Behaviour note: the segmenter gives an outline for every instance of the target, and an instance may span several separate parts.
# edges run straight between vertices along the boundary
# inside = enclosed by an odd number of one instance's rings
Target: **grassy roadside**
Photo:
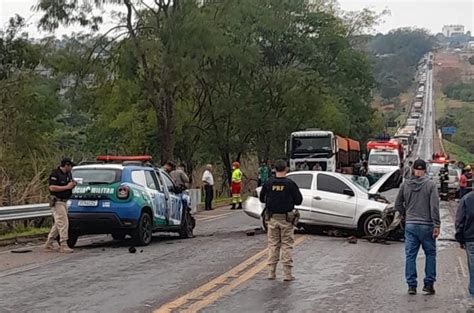
[[[4,240],[11,239],[19,237],[25,237],[37,235],[44,235],[48,233],[50,229],[49,227],[44,227],[40,228],[28,227],[26,228],[22,227],[24,228],[20,228],[13,230],[15,231],[10,232],[0,235],[0,240]]]
[[[212,205],[213,203],[213,207],[219,206],[230,205],[232,201],[232,198],[230,197],[221,197],[223,198],[218,198],[213,200]],[[201,203],[199,203],[199,208],[204,208],[205,203],[204,202],[204,196]],[[244,196],[243,198],[245,198]]]
[[[471,153],[461,146],[460,146],[445,139],[444,138],[443,143],[446,151],[450,156],[450,158],[458,161],[462,161],[466,164],[473,164],[474,162],[474,154]]]

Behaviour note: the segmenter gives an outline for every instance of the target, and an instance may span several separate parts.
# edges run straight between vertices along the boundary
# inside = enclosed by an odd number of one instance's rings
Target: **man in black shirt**
[[[49,179],[50,203],[53,213],[54,223],[49,234],[45,247],[46,251],[55,251],[54,242],[59,234],[60,242],[60,252],[67,253],[73,252],[74,251],[67,246],[68,234],[68,228],[69,224],[68,221],[67,202],[72,195],[72,191],[76,185],[72,178],[71,171],[74,164],[69,158],[65,158],[61,161],[61,165],[50,174]]]
[[[303,199],[300,191],[297,185],[292,181],[286,177],[287,169],[286,162],[282,160],[275,161],[276,177],[271,178],[262,188],[260,195],[260,201],[266,204],[266,217],[268,224],[268,279],[273,280],[276,278],[276,268],[280,255],[280,247],[282,251],[282,260],[284,272],[284,281],[290,281],[295,280],[291,273],[292,267],[292,252],[294,240],[294,236],[293,229],[297,214],[294,210],[295,205],[300,205]]]

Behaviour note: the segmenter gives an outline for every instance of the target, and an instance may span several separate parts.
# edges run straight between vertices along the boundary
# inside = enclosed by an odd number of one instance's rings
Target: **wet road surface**
[[[463,251],[453,242],[453,218],[455,203],[450,211],[444,202],[442,212],[443,222],[442,235],[439,244],[437,296],[429,297],[423,296],[407,297],[404,281],[404,243],[374,244],[360,238],[357,244],[349,244],[345,238],[298,234],[294,257],[296,282],[282,283],[280,274],[278,281],[267,281],[265,277],[266,235],[258,232],[255,236],[247,236],[246,231],[258,226],[258,221],[245,216],[241,211],[218,210],[216,217],[199,217],[195,239],[181,240],[171,235],[158,235],[150,246],[141,248],[134,255],[128,252],[128,243],[109,241],[102,237],[83,241],[75,253],[67,256],[42,252],[38,247],[29,255],[37,258],[39,262],[6,269],[4,265],[5,254],[11,257],[8,251],[0,253],[0,312],[194,312],[198,311],[207,312],[464,312],[461,303],[466,298],[467,268]],[[420,253],[419,277],[423,277],[422,266],[424,259]],[[16,259],[27,255],[14,255]]]
[[[137,248],[137,254],[128,253],[129,242],[116,242],[103,235],[81,239],[75,253],[70,256],[44,252],[38,247],[32,247],[32,253],[14,254],[7,250],[0,252],[0,312],[211,312],[467,312],[463,302],[467,295],[467,268],[464,252],[453,242],[455,203],[442,203],[442,230],[438,246],[438,278],[436,296],[407,296],[404,280],[404,243],[392,242],[388,245],[370,243],[360,238],[357,244],[349,244],[345,238],[297,234],[294,253],[296,282],[282,283],[280,268],[278,280],[269,282],[265,277],[266,235],[258,232],[255,236],[246,236],[247,230],[259,227],[259,221],[248,217],[243,212],[224,209],[199,214],[194,239],[180,240],[174,235],[156,235],[151,246]],[[432,108],[431,88],[428,88],[425,109],[425,132],[420,138],[416,155],[429,160],[433,150],[433,118],[428,115]],[[424,257],[420,251],[418,277],[422,281]],[[387,193],[388,198],[394,200],[396,189]],[[432,81],[431,70],[427,80]]]

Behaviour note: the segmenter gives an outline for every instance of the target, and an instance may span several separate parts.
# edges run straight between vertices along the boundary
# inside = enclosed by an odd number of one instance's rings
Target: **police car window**
[[[109,184],[119,182],[121,178],[122,171],[118,169],[94,168],[84,168],[82,169],[73,169],[72,174],[73,178],[81,184]]]
[[[145,175],[147,186],[148,188],[156,190],[159,190],[160,188],[159,184],[154,172],[149,171],[145,171]]]
[[[138,171],[133,171],[131,175],[132,177],[132,182],[143,187],[147,187],[147,183],[144,171],[140,170],[136,170]]]
[[[171,179],[168,175],[164,174],[163,177],[164,183],[169,191],[174,191],[175,187],[174,184]]]
[[[164,192],[164,188],[165,184],[163,180],[162,176],[159,171],[157,171],[155,173],[157,178],[158,178],[159,183],[160,187],[160,189],[163,193]]]
[[[351,189],[349,186],[339,179],[338,178],[323,174],[318,174],[317,179],[317,189],[320,191],[330,192],[333,193],[344,194],[344,189]]]
[[[312,185],[313,175],[311,174],[296,174],[292,175],[289,175],[288,178],[296,183],[297,186],[301,189],[311,189]]]

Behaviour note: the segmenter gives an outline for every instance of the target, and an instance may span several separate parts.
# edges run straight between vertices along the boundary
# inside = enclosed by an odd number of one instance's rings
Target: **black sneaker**
[[[435,290],[433,286],[434,285],[425,285],[422,290],[425,295],[433,295],[435,294]]]
[[[415,287],[409,287],[408,292],[409,295],[416,295],[417,293],[417,288]]]

